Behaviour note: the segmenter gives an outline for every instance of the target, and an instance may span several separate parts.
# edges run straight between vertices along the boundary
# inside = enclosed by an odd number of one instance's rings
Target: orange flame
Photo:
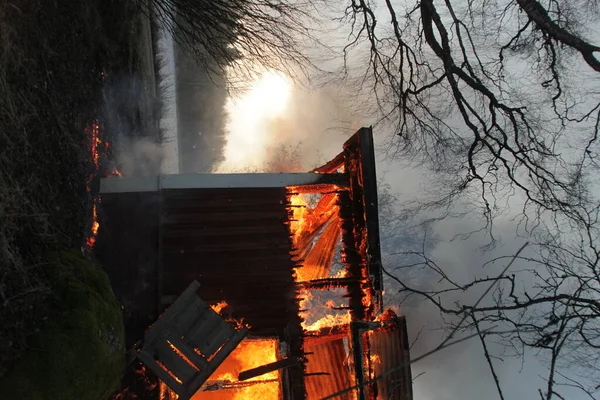
[[[343,278],[347,276],[348,272],[346,269],[347,268],[341,268],[334,276],[333,274],[333,278]]]
[[[161,361],[157,360],[155,360],[156,364],[158,364],[170,377],[174,379],[177,383],[182,384],[182,382],[180,378],[178,377],[164,365]]]
[[[116,168],[118,167],[113,167],[113,168],[109,174],[110,175],[119,176],[117,177],[122,177],[122,176],[121,172]]]
[[[179,398],[179,396],[173,391],[162,381],[160,381],[159,386],[159,400],[174,400]]]
[[[94,246],[96,241],[96,237],[99,227],[98,219],[97,214],[97,204],[101,201],[98,199],[94,199],[92,206],[92,218],[91,235],[87,238],[86,243],[86,247],[88,250],[92,250]]]
[[[318,331],[325,328],[330,328],[341,325],[348,325],[351,321],[351,316],[350,312],[346,312],[348,313],[333,315],[329,314],[309,325],[305,321],[301,324],[304,331],[311,332]]]
[[[392,319],[397,318],[397,313],[393,310],[390,308],[386,308],[382,314],[378,315],[375,319],[375,321],[380,322],[392,320]]]
[[[155,389],[157,384],[156,380],[151,379],[149,374],[144,365],[143,364],[139,364],[139,369],[137,368],[134,369],[135,374],[139,375],[141,378],[147,390],[151,391]],[[128,391],[126,389],[124,392]]]
[[[216,312],[218,314],[220,314],[222,310],[228,306],[228,304],[226,301],[222,301],[214,305],[211,305],[212,310]]]
[[[198,367],[184,354],[176,347],[169,341],[167,340],[168,345],[170,346],[173,351],[189,365],[197,371],[199,371]]]
[[[305,227],[309,209],[308,204],[301,194],[292,194],[289,199],[291,206],[292,214],[292,218],[290,224],[290,229],[294,237],[294,238],[298,238],[301,234]]]
[[[375,354],[370,354],[369,358],[372,365],[381,365],[381,359],[379,355]]]
[[[98,172],[100,165],[99,163],[101,152],[106,153],[110,147],[110,143],[106,141],[103,142],[99,135],[100,133],[100,127],[99,123],[96,119],[89,127],[85,128],[85,132],[90,134],[90,155],[94,168],[94,172],[89,176],[87,184],[87,191],[91,192],[90,184],[94,177]],[[96,237],[99,227],[99,223],[97,217],[97,204],[101,201],[98,199],[94,199],[92,206],[92,224],[90,232],[90,236],[86,239],[86,247],[88,251],[92,250],[96,241]],[[122,176],[119,170],[114,166],[108,175]],[[101,144],[104,147],[101,149]]]
[[[246,400],[250,399],[271,400],[278,400],[280,396],[280,371],[273,371],[238,383],[237,378],[240,372],[277,361],[278,357],[278,341],[274,339],[263,339],[259,340],[245,339],[238,346],[224,361],[211,376],[207,382],[223,382],[236,388],[216,391],[201,391],[192,397],[192,400]]]

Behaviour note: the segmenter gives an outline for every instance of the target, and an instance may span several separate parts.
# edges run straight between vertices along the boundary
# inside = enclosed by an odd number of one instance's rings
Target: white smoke
[[[149,138],[134,138],[136,139],[123,138],[120,144],[120,150],[117,155],[117,163],[119,170],[123,177],[145,177],[160,174],[162,165],[166,153],[165,148],[158,144],[153,140]]]
[[[263,172],[290,172],[288,166],[281,163],[281,159],[286,153],[295,155],[294,165],[305,171],[324,163],[339,153],[345,140],[360,127],[360,122],[355,118],[349,103],[342,100],[344,97],[335,92],[334,88],[327,87],[316,90],[310,90],[295,84],[288,80],[289,87],[280,89],[288,91],[279,94],[264,90],[250,91],[237,98],[231,98],[228,102],[227,108],[229,119],[227,126],[227,145],[224,152],[225,160],[217,169],[218,172],[248,171]],[[281,166],[278,171],[272,169]]]

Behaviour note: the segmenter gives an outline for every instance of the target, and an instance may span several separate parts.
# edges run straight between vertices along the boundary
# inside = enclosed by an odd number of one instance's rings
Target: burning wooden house
[[[110,178],[102,180],[98,217],[100,222],[95,251],[111,278],[115,292],[125,308],[128,346],[133,345],[165,309],[194,281],[200,282],[196,294],[225,318],[243,324],[248,330],[247,336],[223,362],[193,399],[318,399],[333,395],[340,399],[412,399],[408,346],[404,319],[382,309],[382,278],[373,138],[371,128],[362,128],[344,144],[342,152],[325,165],[307,173],[255,174],[190,174],[129,178]],[[159,399],[164,393],[134,389],[138,398]]]

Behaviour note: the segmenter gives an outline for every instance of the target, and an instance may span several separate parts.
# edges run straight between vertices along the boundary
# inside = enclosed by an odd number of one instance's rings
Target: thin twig
[[[477,319],[473,315],[472,318],[478,335],[481,341],[484,352],[485,357],[490,368],[500,399],[504,400],[503,392],[502,392],[500,384],[499,379],[496,373],[492,362],[491,357],[488,351],[484,335],[481,333]]]
[[[521,246],[521,247],[512,258],[511,260],[497,277],[492,282],[485,292],[481,295],[475,304],[471,309],[474,311],[481,302],[493,288],[497,283],[499,279],[503,276],[512,265],[519,255],[525,248],[529,243],[527,242]],[[441,348],[447,341],[451,339],[454,335],[460,328],[463,323],[472,313],[472,312],[464,315],[463,317],[450,334],[439,346]]]

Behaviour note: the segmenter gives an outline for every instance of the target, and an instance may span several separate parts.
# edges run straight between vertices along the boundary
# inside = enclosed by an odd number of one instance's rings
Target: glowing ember
[[[111,398],[111,400],[119,400],[135,398],[138,397],[128,388],[124,388],[121,392],[114,394]],[[166,400],[170,400],[168,399],[163,399]]]
[[[368,284],[364,284],[363,291],[363,296],[361,300],[362,305],[366,308],[369,308],[372,304],[372,297],[370,288]]]
[[[92,161],[97,172],[99,165],[99,158],[98,145],[102,143],[99,137],[99,130],[100,128],[97,121],[94,121],[91,126],[92,127],[86,130],[90,133],[90,148]]]
[[[86,247],[88,250],[92,250],[96,241],[96,236],[99,228],[99,224],[97,220],[97,205],[100,201],[99,199],[95,199],[93,200],[92,209],[92,218],[91,235],[87,238],[86,243]]]
[[[248,328],[248,330],[251,326],[245,323],[243,318],[238,319],[230,318],[225,318],[225,321],[231,324],[236,327],[236,329]],[[219,314],[223,317],[222,311],[230,305],[226,302],[226,301],[222,301],[218,303],[210,306],[212,310]]]
[[[182,384],[182,381],[171,371],[159,360],[155,360],[156,364],[157,364],[166,372],[167,372],[170,377],[174,379],[177,383]]]
[[[115,176],[122,177],[122,176],[121,172],[116,168],[118,167],[112,167],[114,168],[110,171],[109,175]]]
[[[193,396],[191,400],[247,400],[251,399],[270,400],[280,400],[280,371],[275,371],[252,378],[242,382],[238,382],[237,378],[240,372],[277,361],[278,343],[277,339],[267,339],[259,340],[245,339],[238,346],[225,360],[207,381],[206,386],[211,385],[225,387],[233,387],[232,389],[213,391],[202,391]]]
[[[381,365],[381,359],[379,355],[375,354],[371,354],[369,357],[370,361],[371,364],[375,366],[376,365]]]
[[[93,173],[89,177],[87,183],[87,192],[91,191],[90,185],[94,177],[98,172],[100,168],[99,160],[102,152],[104,155],[110,147],[110,143],[106,141],[103,142],[100,137],[100,131],[101,127],[96,119],[90,126],[85,129],[85,132],[90,135],[90,154],[94,169]],[[86,240],[86,250],[91,251],[96,243],[96,236],[99,228],[99,224],[97,216],[97,206],[101,199],[94,198],[92,206],[92,223],[89,236]],[[117,168],[113,166],[112,170],[107,174],[121,177],[121,174]]]
[[[164,382],[160,381],[159,386],[159,400],[175,400],[179,398],[179,396],[167,386]]]
[[[135,374],[139,376],[145,387],[148,391],[151,391],[155,389],[157,384],[157,381],[151,378],[149,372],[148,372],[143,364],[139,364],[139,367],[134,369]],[[128,390],[126,388],[124,392]]]
[[[220,314],[222,310],[228,306],[228,304],[226,301],[222,301],[214,305],[211,305],[212,310],[216,312],[218,314]]]
[[[197,371],[199,371],[198,367],[184,354],[176,347],[169,341],[167,340],[168,345],[170,346],[173,351],[189,365]]]
[[[375,319],[375,321],[388,321],[398,317],[397,316],[396,312],[390,308],[386,308],[382,314],[378,315]]]
[[[333,275],[333,278],[343,278],[347,276],[348,275],[348,271],[344,268],[341,268],[337,273]]]

